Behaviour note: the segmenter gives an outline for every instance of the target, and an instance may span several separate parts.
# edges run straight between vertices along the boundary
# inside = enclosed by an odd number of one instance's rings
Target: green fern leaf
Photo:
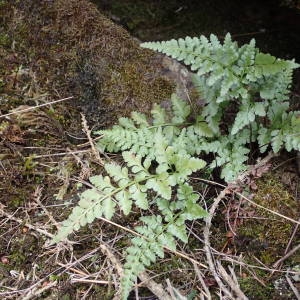
[[[203,160],[198,158],[190,157],[190,155],[184,154],[174,154],[173,158],[170,162],[174,164],[176,171],[176,172],[172,175],[177,177],[177,182],[185,181],[189,175],[193,174],[192,173],[202,169],[206,166],[206,162]]]
[[[186,231],[185,225],[183,224],[179,224],[173,223],[175,224],[170,224],[167,228],[168,233],[169,233],[181,240],[182,242],[187,243],[188,241],[188,237]]]
[[[196,124],[190,127],[193,128],[194,132],[199,136],[208,137],[212,137],[214,136],[214,132],[213,131],[209,126],[204,120],[203,116],[197,116]]]
[[[166,111],[160,106],[156,104],[154,104],[153,109],[152,107],[151,113],[153,117],[153,125],[162,125],[166,123],[167,123],[167,118]]]
[[[157,176],[158,177],[148,179],[145,185],[149,189],[153,189],[157,194],[166,199],[171,199],[172,190],[167,180],[168,178],[168,173],[162,173]]]
[[[144,210],[145,210],[149,209],[149,205],[146,192],[144,192],[141,190],[141,186],[134,185],[134,190],[132,189],[130,190],[132,199],[136,200],[135,201],[135,204],[140,208]]]
[[[123,127],[123,128],[130,129],[136,129],[136,128],[132,119],[124,117],[120,117],[118,121],[119,121],[119,125]]]
[[[136,112],[135,111],[131,113],[131,117],[136,124],[142,127],[146,127],[150,126],[147,119],[146,115],[138,112]]]
[[[128,191],[124,190],[122,190],[115,195],[115,199],[117,200],[120,207],[124,214],[127,215],[131,212],[132,208],[132,201],[130,198],[133,196],[131,195],[130,195]]]
[[[186,209],[183,215],[187,220],[195,220],[200,218],[204,218],[209,216],[208,212],[202,208],[199,204],[195,203],[191,200],[189,198],[186,203]]]
[[[149,173],[142,164],[142,157],[138,155],[135,155],[135,154],[128,151],[124,151],[122,154],[124,160],[131,169],[132,172],[139,175],[139,179],[147,178],[149,175]]]
[[[106,197],[103,201],[103,212],[106,219],[110,220],[114,214],[115,212],[115,208],[116,204],[115,203],[111,197]]]
[[[127,168],[123,168],[119,165],[115,163],[108,163],[110,164],[105,164],[105,169],[109,175],[113,178],[115,182],[117,182],[120,187],[123,187],[127,185],[130,181],[129,177],[128,176],[128,170]]]
[[[270,130],[262,126],[261,126],[258,133],[257,140],[259,144],[261,154],[262,153],[263,153],[267,150],[268,146],[270,143]]]
[[[171,99],[172,103],[172,107],[173,113],[174,115],[172,119],[172,123],[177,124],[181,124],[185,122],[187,117],[190,115],[191,110],[190,105],[189,105],[184,101],[178,97],[177,96],[176,94],[172,94]]]

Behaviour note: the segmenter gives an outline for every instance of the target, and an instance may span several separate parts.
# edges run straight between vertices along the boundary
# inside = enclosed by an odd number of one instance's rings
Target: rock
[[[72,102],[67,103],[69,109],[82,111],[92,128],[97,128],[113,124],[119,115],[127,115],[133,110],[149,112],[154,102],[159,103],[168,99],[174,90],[176,79],[170,75],[163,63],[163,56],[147,50],[140,48],[137,40],[130,36],[126,30],[115,24],[98,11],[95,5],[86,0],[50,0],[52,1],[25,0],[12,4],[18,20],[12,18],[11,34],[16,42],[16,50],[23,53],[29,71],[34,79],[34,85],[30,88],[49,93],[53,98],[70,96],[74,96]]]

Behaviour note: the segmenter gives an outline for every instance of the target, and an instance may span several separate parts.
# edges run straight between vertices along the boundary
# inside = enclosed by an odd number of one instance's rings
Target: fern
[[[191,186],[185,183],[180,185],[177,192],[177,197],[174,201],[170,202],[162,198],[157,198],[157,206],[163,215],[141,217],[140,220],[145,224],[134,229],[142,236],[132,238],[132,245],[127,250],[127,257],[124,266],[124,274],[122,281],[123,296],[125,300],[138,274],[144,270],[148,266],[156,262],[157,257],[164,258],[164,247],[176,251],[176,238],[185,243],[189,242],[186,231],[185,220],[194,220],[208,216],[206,211],[201,208],[197,203],[198,197],[194,192]]]
[[[273,151],[277,152],[284,147],[289,151],[299,149],[299,124],[296,112],[288,113],[289,106],[288,99],[293,70],[300,66],[292,60],[286,60],[278,59],[271,55],[262,53],[256,48],[254,38],[248,44],[238,47],[237,43],[232,41],[229,32],[225,38],[223,44],[213,35],[208,39],[204,36],[159,42],[153,42],[141,43],[142,47],[165,53],[189,66],[195,72],[194,79],[195,86],[206,103],[201,114],[202,118],[206,120],[208,127],[213,133],[213,139],[202,138],[199,144],[196,153],[200,154],[203,149],[207,153],[211,152],[216,154],[216,159],[211,163],[210,167],[222,166],[221,177],[228,181],[234,180],[239,173],[246,169],[247,156],[250,151],[248,147],[250,142],[258,141],[262,154],[271,145]],[[224,135],[224,114],[232,105],[239,108],[232,123],[226,123],[228,130]],[[261,126],[262,119],[268,127]]]
[[[277,115],[277,118],[274,119],[273,122],[269,128],[263,127],[261,124],[258,133],[258,142],[261,148],[261,152],[265,152],[269,143],[271,143],[272,150],[276,153],[280,151],[283,147],[288,151],[295,150],[300,151],[300,114],[299,110],[294,112],[284,112],[280,115]]]
[[[200,116],[194,124],[190,124],[188,120],[191,110],[190,105],[180,99],[175,95],[171,96],[172,108],[169,113],[156,103],[151,111],[152,121],[150,122],[144,114],[133,112],[131,114],[131,118],[119,118],[119,124],[108,130],[101,130],[94,133],[103,136],[97,145],[102,151],[115,152],[129,150],[134,153],[151,160],[155,160],[155,152],[160,153],[154,147],[158,132],[161,132],[163,139],[179,153],[182,148],[185,153],[192,155],[196,153],[196,149],[192,146],[189,150],[187,145],[190,144],[198,145],[202,137],[208,137],[213,136],[213,132]]]
[[[126,216],[132,211],[134,206],[147,212],[154,199],[161,215],[143,217],[139,219],[145,224],[136,228],[137,232],[143,236],[132,238],[132,246],[127,249],[127,261],[124,267],[124,275],[122,281],[123,298],[127,299],[128,294],[138,274],[146,267],[155,262],[158,257],[163,257],[163,248],[166,247],[175,250],[176,246],[176,238],[187,243],[187,236],[185,226],[185,220],[193,220],[207,216],[207,212],[197,203],[198,197],[187,183],[189,177],[192,173],[204,168],[206,164],[202,159],[191,156],[190,152],[195,153],[195,149],[189,151],[189,143],[183,143],[182,139],[189,139],[191,134],[196,140],[202,138],[201,125],[187,125],[187,128],[180,129],[190,113],[190,107],[183,101],[173,96],[173,114],[169,116],[164,109],[155,108],[152,113],[156,116],[153,120],[157,125],[150,125],[143,115],[134,113],[131,119],[122,118],[117,126],[110,130],[100,132],[104,137],[104,142],[99,146],[104,148],[112,146],[108,136],[113,140],[116,133],[121,130],[127,140],[125,144],[121,142],[113,145],[120,152],[123,146],[131,147],[130,151],[122,151],[125,167],[115,163],[108,163],[104,166],[107,176],[102,175],[91,177],[90,181],[93,187],[81,193],[79,203],[73,210],[68,219],[61,223],[61,227],[52,242],[57,242],[63,240],[71,233],[100,217],[112,219],[118,207]],[[141,136],[146,128],[151,137],[151,148],[140,143],[140,147],[135,147],[129,137]],[[180,144],[187,149],[178,150]],[[209,133],[208,129],[204,127],[203,132]]]
[[[191,70],[197,72],[194,81],[196,86],[206,103],[203,114],[211,128],[215,133],[219,133],[220,122],[224,111],[233,100],[239,107],[239,111],[232,126],[231,133],[233,135],[259,118],[265,116],[269,108],[288,99],[289,88],[291,84],[293,68],[294,69],[300,66],[293,61],[277,59],[269,54],[260,53],[256,47],[254,38],[250,43],[239,48],[236,42],[233,42],[229,33],[225,37],[223,45],[220,43],[215,35],[211,35],[209,40],[203,36],[193,38],[187,37],[184,39],[174,40],[163,42],[149,42],[140,44],[142,47],[158,51],[166,54],[189,66]],[[256,93],[260,95],[260,100],[257,104],[255,97]]]
[[[131,246],[126,250],[127,256],[121,281],[122,299],[126,299],[140,272],[164,256],[164,248],[175,250],[178,242],[187,243],[186,222],[206,217],[207,213],[199,204],[198,195],[189,183],[190,175],[206,167],[206,163],[200,157],[204,154],[213,154],[214,159],[208,164],[209,169],[221,168],[221,178],[228,182],[235,180],[240,173],[247,169],[247,162],[251,143],[258,142],[261,154],[271,147],[275,153],[283,149],[300,151],[300,112],[289,112],[288,96],[294,68],[300,66],[293,61],[277,59],[269,54],[263,54],[256,48],[254,40],[240,48],[227,34],[222,44],[216,36],[180,39],[165,42],[143,43],[143,47],[162,52],[186,64],[195,72],[194,81],[196,87],[207,103],[199,115],[191,115],[191,105],[172,94],[171,108],[167,110],[159,105],[154,105],[150,116],[137,112],[132,112],[130,117],[121,117],[116,125],[109,129],[97,131],[102,137],[97,146],[102,151],[122,153],[123,164],[107,163],[103,167],[106,174],[90,177],[91,187],[79,195],[80,200],[69,216],[62,224],[52,242],[58,242],[65,239],[68,235],[99,218],[112,219],[118,209],[126,216],[136,208],[144,212],[136,228],[137,236],[131,238]],[[230,122],[226,120],[226,111],[233,107],[239,109]],[[150,209],[159,212],[155,215],[146,215]]]

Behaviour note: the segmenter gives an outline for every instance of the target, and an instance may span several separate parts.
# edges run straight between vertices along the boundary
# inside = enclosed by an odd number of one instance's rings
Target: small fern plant
[[[119,124],[110,129],[96,132],[99,134],[104,135],[98,146],[103,150],[111,152],[121,152],[125,164],[108,163],[103,166],[108,176],[99,175],[91,177],[90,181],[93,187],[80,194],[80,200],[66,221],[62,222],[61,227],[52,242],[58,242],[65,239],[70,234],[98,218],[112,219],[118,208],[127,216],[135,207],[143,211],[143,215],[140,219],[140,225],[135,228],[138,235],[132,238],[132,245],[127,250],[127,257],[124,266],[124,274],[121,281],[122,297],[126,299],[139,273],[159,258],[164,258],[164,248],[176,250],[176,240],[188,243],[185,221],[207,217],[207,213],[198,203],[199,196],[189,183],[189,176],[194,172],[202,170],[206,165],[205,161],[192,155],[196,153],[197,146],[203,137],[213,135],[206,123],[201,121],[190,124],[188,120],[191,107],[174,95],[172,99],[172,110],[171,115],[164,109],[157,105],[153,106],[151,122],[144,114],[133,112],[130,118],[119,118]],[[157,211],[156,215],[146,215],[150,211]]]
[[[294,150],[300,151],[300,111],[289,111],[289,95],[293,70],[300,66],[293,60],[278,59],[271,55],[262,53],[256,48],[254,38],[247,44],[240,47],[233,41],[229,33],[225,37],[223,45],[213,33],[208,40],[205,36],[158,42],[151,42],[141,43],[142,47],[161,52],[189,66],[191,70],[195,72],[193,79],[197,90],[205,102],[201,117],[205,119],[209,127],[214,133],[213,139],[207,140],[205,144],[199,147],[206,151],[214,153],[218,156],[211,166],[224,166],[221,175],[227,182],[234,180],[241,171],[246,168],[245,162],[248,158],[249,149],[247,145],[251,142],[258,142],[261,153],[265,152],[270,143],[273,151],[277,152],[283,148],[289,151]],[[229,116],[233,110],[234,118]]]
[[[98,175],[90,178],[91,187],[79,195],[80,201],[66,220],[62,222],[61,227],[52,242],[62,241],[70,234],[98,218],[112,219],[118,210],[127,215],[139,208],[141,212],[140,224],[135,228],[137,235],[131,239],[132,244],[127,250],[124,274],[121,281],[122,299],[126,299],[139,273],[159,258],[164,258],[164,247],[175,251],[178,240],[187,244],[186,221],[207,217],[207,212],[198,204],[199,196],[189,181],[190,174],[209,168],[222,167],[221,177],[228,182],[235,180],[238,174],[245,170],[251,143],[257,142],[263,154],[270,145],[275,153],[283,147],[288,150],[300,150],[300,112],[290,111],[288,99],[293,69],[300,66],[293,61],[277,59],[271,55],[261,53],[255,46],[255,40],[239,48],[227,33],[223,44],[212,34],[209,40],[203,36],[162,42],[143,43],[142,47],[160,51],[190,66],[195,73],[194,80],[197,89],[206,102],[202,112],[198,114],[192,113],[190,105],[175,95],[171,97],[172,108],[168,110],[156,104],[151,111],[151,119],[139,112],[132,112],[130,118],[120,117],[118,124],[109,129],[98,131],[102,138],[98,143],[99,150],[114,153],[122,153],[123,164],[109,163],[104,164],[106,175]],[[200,158],[202,153],[213,153],[214,160],[208,165]],[[234,116],[229,118],[232,109]]]

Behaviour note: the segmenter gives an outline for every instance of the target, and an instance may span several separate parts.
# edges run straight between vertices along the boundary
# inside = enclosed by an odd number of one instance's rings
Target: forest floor
[[[92,129],[112,125],[118,115],[137,109],[147,111],[153,102],[162,102],[170,96],[174,83],[164,76],[157,58],[139,51],[138,43],[124,30],[102,17],[95,7],[86,0],[68,1],[68,6],[62,0],[48,1],[15,1],[0,0],[0,216],[0,299],[112,299],[118,290],[122,256],[127,245],[126,227],[133,228],[134,219],[124,219],[121,215],[113,219],[119,227],[100,220],[80,230],[70,237],[70,241],[50,246],[50,240],[78,200],[77,194],[90,176],[102,172],[103,158],[94,148],[97,138],[91,134]],[[177,289],[184,299],[209,299],[210,292],[216,300],[219,292],[218,276],[235,296],[241,291],[251,299],[297,299],[300,288],[300,229],[299,172],[296,153],[284,153],[252,166],[242,185],[229,187],[217,180],[217,174],[199,190],[212,214],[211,225],[196,221],[189,225],[189,245],[178,245],[178,253],[168,253],[163,261],[153,265],[134,290],[131,299],[136,299],[137,289],[141,299],[157,299],[162,291],[161,283],[171,295]],[[168,37],[159,34],[157,24],[151,23],[154,8],[145,10],[137,6],[132,17],[125,19],[107,7],[107,1],[102,1],[108,15],[128,29],[136,29],[135,36],[141,39],[149,39],[155,35],[160,39]],[[291,98],[296,107],[300,99],[300,72],[296,71]],[[140,11],[147,11],[150,29],[146,30]],[[177,30],[177,35],[186,34],[175,28],[163,24],[159,32]],[[212,271],[208,260],[209,254],[213,262],[221,262],[225,269],[216,264]],[[146,65],[148,77],[142,80],[139,76]],[[176,17],[184,7],[175,2]],[[211,248],[205,249],[202,242],[209,238]],[[253,22],[253,13],[243,16]],[[112,1],[119,12],[125,9]],[[117,66],[111,73],[112,62],[116,62]],[[207,298],[199,297],[203,290]],[[110,33],[116,41],[109,40]]]

